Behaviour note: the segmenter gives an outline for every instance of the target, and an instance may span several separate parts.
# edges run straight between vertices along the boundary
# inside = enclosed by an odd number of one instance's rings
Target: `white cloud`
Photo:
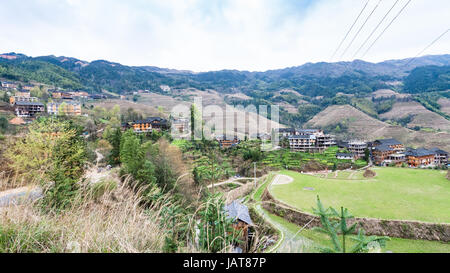
[[[0,1],[2,35],[0,39],[0,52],[20,52],[34,56],[51,54],[75,57],[86,60],[105,59],[129,65],[149,65],[198,71],[226,69],[263,70],[299,65],[306,62],[329,61],[331,55],[357,15],[365,2],[352,0],[302,0],[232,0],[224,1],[192,0],[182,1],[176,0],[154,1],[136,0],[132,1],[90,0],[25,0],[25,1]],[[365,59],[369,61],[378,61],[414,56],[440,34],[450,27],[450,0],[413,0],[403,13],[368,54]],[[395,0],[384,0],[343,59],[348,61]],[[450,33],[424,54],[438,54],[449,53]],[[401,0],[379,31],[383,28],[408,0]],[[372,0],[362,17],[366,17],[377,1]]]

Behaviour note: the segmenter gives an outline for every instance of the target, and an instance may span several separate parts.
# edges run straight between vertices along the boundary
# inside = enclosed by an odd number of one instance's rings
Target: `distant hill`
[[[376,139],[389,138],[395,138],[409,146],[416,147],[424,147],[428,148],[439,147],[450,152],[450,133],[444,132],[438,133],[410,130],[401,126],[394,126],[371,117],[349,105],[335,105],[327,108],[313,117],[304,127],[323,128],[334,134],[341,139],[359,139],[368,141],[372,141]],[[339,126],[339,130],[335,129]]]
[[[299,66],[262,72],[253,72],[233,70],[227,70],[196,73],[185,70],[177,70],[147,66],[137,67],[124,65],[103,60],[89,62],[70,57],[43,56],[33,58],[22,54],[12,53],[0,54],[0,77],[13,80],[19,79],[40,81],[62,87],[75,87],[88,89],[92,92],[98,92],[104,89],[118,94],[141,89],[151,89],[158,92],[161,84],[168,85],[174,88],[196,88],[202,90],[213,89],[223,93],[236,93],[241,92],[252,97],[264,97],[260,93],[278,91],[282,89],[290,88],[308,96],[330,96],[341,92],[349,94],[371,92],[386,86],[387,81],[402,80],[418,67],[422,69],[418,74],[423,74],[428,70],[423,66],[450,66],[450,55],[425,56],[412,60],[392,60],[379,63],[371,63],[359,60],[351,62],[325,63],[309,63]],[[57,70],[56,66],[65,70]]]

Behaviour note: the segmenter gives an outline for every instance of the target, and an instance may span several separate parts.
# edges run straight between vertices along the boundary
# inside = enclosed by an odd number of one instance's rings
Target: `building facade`
[[[347,147],[348,151],[354,155],[356,159],[362,158],[365,156],[365,152],[368,147],[368,146],[367,142],[354,140],[348,142]]]
[[[433,151],[422,148],[418,148],[420,149],[407,149],[406,154],[406,160],[407,164],[411,167],[425,167],[434,165],[435,159],[435,152]]]
[[[81,104],[76,102],[62,102],[60,103],[48,103],[47,106],[47,110],[48,114],[53,115],[64,115],[77,116],[81,115]]]
[[[45,112],[45,108],[44,104],[37,102],[17,102],[14,104],[15,112],[16,116],[21,117],[27,117],[31,118],[34,117],[39,114]]]

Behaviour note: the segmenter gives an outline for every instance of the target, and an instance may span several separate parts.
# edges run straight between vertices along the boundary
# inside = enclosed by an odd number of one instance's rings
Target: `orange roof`
[[[16,117],[9,121],[10,124],[17,125],[21,125],[25,124],[25,122],[22,118],[18,117]]]

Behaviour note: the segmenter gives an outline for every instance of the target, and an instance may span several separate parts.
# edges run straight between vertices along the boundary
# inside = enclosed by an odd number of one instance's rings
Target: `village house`
[[[151,132],[154,130],[160,131],[169,129],[169,125],[166,119],[165,119],[158,117],[150,117],[146,119],[123,124],[123,128],[125,129],[132,128],[134,132],[139,133],[144,133]]]
[[[270,134],[266,133],[255,133],[250,136],[251,139],[255,139],[267,141],[270,141],[272,136]]]
[[[87,92],[83,91],[69,91],[71,92],[67,92],[73,97],[71,98],[88,98],[89,96],[89,94]]]
[[[312,135],[293,135],[288,138],[289,140],[290,149],[294,151],[300,151],[304,152],[311,151],[316,148],[316,136]]]
[[[239,237],[240,244],[234,247],[238,247],[241,251],[238,250],[237,252],[247,252],[249,251],[254,234],[252,231],[254,224],[251,219],[249,212],[248,207],[240,203],[240,201],[236,200],[229,204],[230,205],[225,206],[225,210],[227,214],[227,217],[233,221],[233,228],[241,234],[240,239]]]
[[[37,102],[39,98],[27,96],[12,96],[8,99],[10,99],[10,104],[13,105],[17,102]]]
[[[32,88],[33,90],[34,86],[32,85],[24,85],[22,88],[22,89],[27,91],[31,91]]]
[[[73,99],[73,95],[71,93],[62,91],[56,91],[52,92],[52,98],[55,99],[62,99],[69,100]]]
[[[407,164],[411,167],[425,167],[429,166],[434,165],[435,159],[435,152],[427,149],[422,148],[416,149],[408,148],[406,151],[406,160]]]
[[[68,102],[48,103],[47,106],[47,110],[48,114],[53,115],[64,115],[77,116],[81,115],[81,104],[76,102],[66,101]]]
[[[279,136],[280,139],[285,138],[289,138],[287,137],[292,136],[296,134],[296,132],[295,128],[279,128],[277,131],[279,135]]]
[[[171,123],[171,127],[181,133],[186,132],[189,130],[189,119],[185,118],[179,118],[177,119],[172,119]]]
[[[354,160],[355,158],[354,154],[350,153],[336,153],[336,158],[342,160]]]
[[[382,140],[377,140],[372,143],[372,154],[374,162],[377,165],[386,165],[391,163],[389,158],[393,159],[392,155],[397,154],[400,158],[402,154],[403,154],[405,149],[403,144],[395,139],[380,139]]]
[[[323,130],[317,129],[298,129],[300,130],[292,129],[288,129],[282,132],[288,136],[289,143],[291,150],[295,151],[310,152],[321,152],[326,149],[337,144],[334,136],[324,133]]]
[[[16,116],[21,117],[34,117],[38,114],[45,112],[45,108],[44,104],[37,102],[15,102],[14,107]]]
[[[227,136],[225,135],[220,135],[216,137],[216,140],[219,142],[220,148],[226,149],[227,148],[233,147],[239,144],[240,142],[239,138],[236,136],[227,138]]]
[[[438,148],[434,148],[430,150],[433,151],[435,155],[434,164],[434,165],[439,166],[447,166],[449,162],[448,161],[448,156],[449,156],[448,152],[445,151]]]
[[[368,146],[367,142],[362,141],[352,140],[347,143],[347,147],[348,151],[354,155],[356,159],[362,158],[365,156],[365,152],[368,147]]]
[[[3,81],[2,83],[1,81],[1,84],[3,88],[12,89],[16,89],[18,88],[18,84],[11,82],[7,81]]]

